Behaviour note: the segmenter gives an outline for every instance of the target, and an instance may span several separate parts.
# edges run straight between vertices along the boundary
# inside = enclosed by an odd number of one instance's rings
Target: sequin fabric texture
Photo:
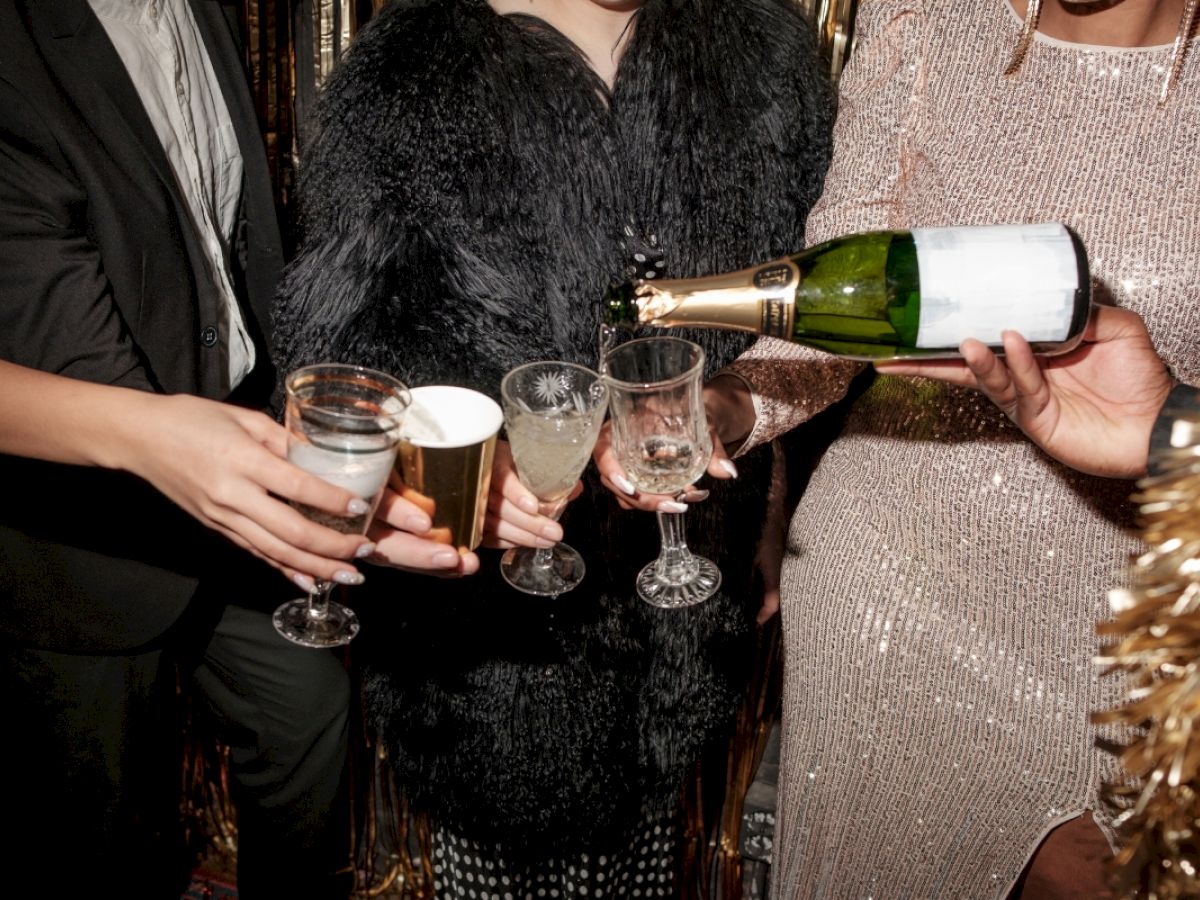
[[[773,884],[775,898],[1004,898],[1042,835],[1088,808],[1109,828],[1096,792],[1114,764],[1095,744],[1089,712],[1115,703],[1121,685],[1094,668],[1095,624],[1107,615],[1106,592],[1125,582],[1124,565],[1138,546],[1128,482],[1083,476],[1047,460],[979,394],[930,382],[881,376],[853,405],[843,432],[824,456],[790,525],[781,604],[786,652],[785,723]],[[1194,45],[1177,91],[1165,108],[1156,106],[1171,48],[1118,49],[1075,46],[1039,35],[1019,74],[1002,76],[1021,24],[1005,0],[874,0],[859,7],[857,47],[843,78],[834,164],[809,225],[809,243],[864,229],[1062,220],[1077,229],[1088,248],[1097,299],[1136,309],[1146,318],[1159,351],[1182,381],[1200,384],[1200,53]],[[756,444],[802,422],[842,395],[860,365],[764,339],[733,367],[753,387],[760,415],[751,442]]]

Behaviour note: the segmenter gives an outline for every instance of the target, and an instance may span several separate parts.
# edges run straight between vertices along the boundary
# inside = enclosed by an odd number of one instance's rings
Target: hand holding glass
[[[393,466],[403,417],[411,398],[404,384],[380,372],[351,365],[325,364],[301,368],[287,377],[285,422],[288,436],[288,459],[296,466],[367,501],[370,509],[358,516],[344,517],[293,502],[293,506],[311,520],[345,534],[365,534]],[[348,643],[360,629],[352,610],[329,599],[332,583],[319,581],[308,596],[280,605],[273,617],[275,627],[285,638],[307,647],[322,648]]]
[[[673,495],[680,501],[688,487],[705,472],[713,449],[702,400],[703,348],[691,342],[669,336],[632,340],[613,349],[605,356],[605,381],[609,387],[614,455],[638,491]],[[713,596],[721,583],[721,573],[712,561],[691,554],[685,542],[683,514],[657,512],[662,544],[659,557],[642,569],[636,580],[639,595],[649,604],[667,609],[691,606]]]
[[[534,362],[511,370],[501,382],[502,405],[514,463],[521,482],[539,499],[542,514],[557,520],[590,457],[607,409],[607,390],[595,371],[566,362]],[[501,559],[501,573],[508,583],[522,592],[543,596],[556,596],[574,588],[584,577],[585,565],[578,551],[560,542],[552,548],[512,548]]]

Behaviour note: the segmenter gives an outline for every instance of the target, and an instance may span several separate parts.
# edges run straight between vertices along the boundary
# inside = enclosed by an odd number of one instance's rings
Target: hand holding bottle
[[[604,299],[607,326],[712,327],[764,334],[841,356],[863,360],[954,357],[963,338],[974,337],[998,347],[1001,330],[1014,327],[1027,336],[1038,353],[1066,352],[1077,343],[1087,321],[1090,302],[1090,279],[1086,250],[1075,233],[1059,222],[1030,225],[995,225],[866,232],[844,236],[782,258],[738,271],[699,278],[644,280],[612,286]]]
[[[977,388],[993,400],[1026,435],[1051,456],[1083,472],[1112,477],[1135,477],[1145,473],[1151,429],[1172,386],[1172,379],[1154,348],[1143,321],[1134,312],[1114,307],[1097,307],[1080,346],[1065,355],[1038,359],[1023,336],[1009,330],[1002,338],[1006,359],[1002,359],[977,340],[967,340],[961,345],[962,361],[890,362],[875,365],[884,374],[923,376],[962,386]]]

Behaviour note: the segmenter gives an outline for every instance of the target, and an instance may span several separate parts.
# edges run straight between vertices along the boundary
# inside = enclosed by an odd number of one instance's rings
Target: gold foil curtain
[[[291,210],[304,121],[322,84],[352,40],[358,29],[377,12],[386,0],[239,0],[238,7],[245,59],[261,127],[263,131],[276,198],[285,214]]]
[[[840,75],[845,62],[851,52],[853,43],[853,23],[859,0],[798,0],[799,5],[805,10],[815,26],[818,37],[818,46],[828,62],[830,73],[835,82]]]

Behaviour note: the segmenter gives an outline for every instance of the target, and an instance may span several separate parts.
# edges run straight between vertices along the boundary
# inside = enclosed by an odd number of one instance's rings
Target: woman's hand
[[[428,536],[433,523],[425,511],[388,486],[381,500],[369,535],[376,548],[367,561],[373,563],[416,573],[444,577],[459,577],[473,574],[478,571],[480,563],[478,556],[472,552],[461,553],[455,548]]]
[[[1038,358],[1020,335],[1005,331],[1003,360],[977,340],[966,340],[960,348],[964,361],[892,362],[876,364],[879,371],[889,374],[918,375],[978,389],[990,397],[1027,436],[1051,456],[1083,472],[1112,477],[1135,477],[1145,473],[1151,430],[1172,386],[1172,379],[1153,346],[1143,321],[1133,311],[1107,306],[1097,307],[1080,346],[1061,356]]]
[[[553,547],[563,536],[562,528],[556,520],[566,503],[543,504],[520,481],[513,463],[510,445],[507,441],[498,440],[495,453],[484,533],[484,546],[496,548],[510,548],[516,546],[546,548]],[[578,496],[583,487],[578,482],[566,502]]]
[[[612,444],[611,422],[606,422],[601,429],[593,454],[603,484],[615,495],[620,506],[625,509],[635,509],[668,513],[682,513],[687,511],[687,503],[702,501],[708,497],[709,491],[690,486],[682,493],[682,502],[672,495],[638,492],[617,460]],[[710,421],[710,432],[713,448],[706,470],[707,474],[720,479],[737,478],[737,469],[726,453],[723,442]]]
[[[343,534],[312,522],[288,504],[289,500],[338,515],[356,515],[367,511],[365,501],[294,466],[286,461],[286,430],[265,414],[188,395],[163,396],[123,390],[117,397],[125,414],[112,417],[113,432],[105,439],[108,465],[139,475],[206,526],[230,539],[305,587],[314,578],[348,584],[361,583],[362,575],[345,560],[366,557],[376,549],[367,536]]]

